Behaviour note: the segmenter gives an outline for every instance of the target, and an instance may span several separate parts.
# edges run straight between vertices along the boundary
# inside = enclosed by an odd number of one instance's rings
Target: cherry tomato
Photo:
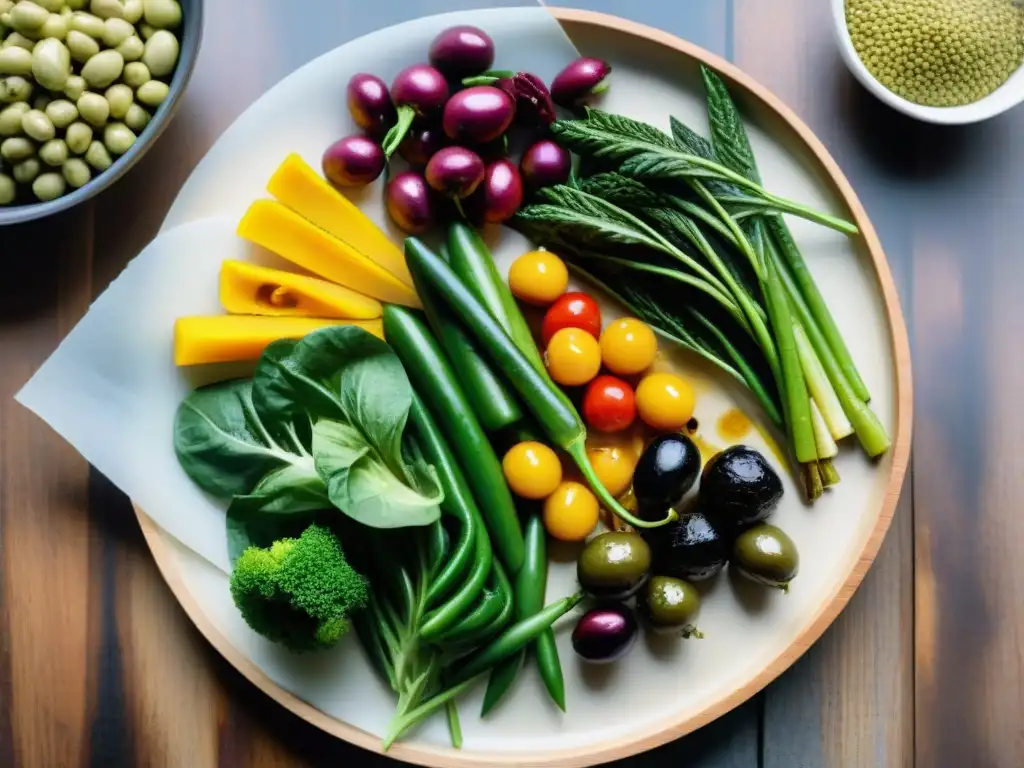
[[[527,303],[539,306],[548,306],[564,293],[568,285],[568,271],[564,263],[556,255],[549,251],[530,251],[517,258],[510,267],[508,278],[510,289],[516,297]]]
[[[598,523],[599,511],[598,501],[589,488],[577,482],[569,481],[563,483],[544,501],[543,514],[543,521],[546,529],[552,537],[565,541],[582,541],[592,532]]]
[[[545,361],[550,375],[555,382],[564,386],[578,386],[588,383],[599,373],[601,362],[601,354],[598,341],[590,334],[578,328],[565,328],[555,333],[547,347],[545,354]]]
[[[513,446],[505,455],[502,462],[504,474],[510,489],[518,496],[528,499],[543,499],[553,493],[562,481],[562,468],[557,454],[549,447],[538,442],[524,441]]]
[[[636,464],[636,457],[629,451],[619,447],[612,447],[600,446],[593,448],[589,448],[587,452],[588,457],[601,483],[613,496],[618,497],[631,488],[633,474]]]
[[[586,331],[598,339],[601,331],[601,316],[600,309],[596,301],[590,296],[581,292],[570,292],[564,294],[551,305],[544,317],[542,327],[542,339],[545,346],[549,343],[552,336],[559,330],[566,328],[578,328]]]
[[[636,414],[636,407],[633,389],[627,382],[609,375],[601,375],[594,379],[588,386],[584,394],[582,405],[583,415],[588,426],[603,432],[617,432],[628,428],[634,421]]]
[[[652,428],[665,431],[682,429],[693,416],[695,404],[695,393],[691,384],[678,376],[668,373],[652,373],[642,379],[636,391],[636,404],[640,418]]]
[[[605,328],[600,337],[601,354],[604,365],[612,372],[622,376],[641,373],[653,363],[657,352],[657,342],[654,333],[649,326],[636,318],[626,317],[615,321]]]

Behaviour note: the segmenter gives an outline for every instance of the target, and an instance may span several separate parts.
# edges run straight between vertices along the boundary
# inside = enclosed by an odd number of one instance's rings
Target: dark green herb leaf
[[[761,181],[754,156],[744,124],[726,86],[717,73],[702,64],[701,70],[707,94],[707,107],[714,151],[720,162],[732,170],[759,184]]]

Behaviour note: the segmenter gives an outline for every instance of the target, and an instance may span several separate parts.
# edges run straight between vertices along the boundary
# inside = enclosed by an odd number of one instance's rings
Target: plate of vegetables
[[[729,63],[662,32],[596,13],[508,9],[431,17],[376,33],[317,59],[273,88],[228,130],[183,188],[161,235],[136,261],[157,264],[140,293],[128,273],[110,289],[120,324],[144,313],[154,336],[138,346],[134,366],[160,368],[162,392],[128,429],[172,431],[173,442],[159,457],[172,481],[158,494],[126,481],[155,560],[187,613],[213,645],[259,688],[307,720],[346,740],[409,762],[436,766],[593,765],[646,750],[707,723],[760,690],[812,644],[841,610],[873,560],[894,512],[909,453],[911,410],[909,355],[901,312],[881,247],[850,185],[815,136],[777,99]]]

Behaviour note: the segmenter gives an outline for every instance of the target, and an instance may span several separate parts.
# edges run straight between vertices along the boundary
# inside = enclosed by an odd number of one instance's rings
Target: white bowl
[[[896,110],[922,121],[939,124],[965,124],[977,122],[990,118],[1018,105],[1024,98],[1024,65],[1020,68],[1001,86],[986,97],[967,105],[955,107],[933,107],[918,105],[895,94],[878,81],[868,70],[860,58],[853,45],[846,22],[845,11],[846,0],[831,0],[835,32],[843,58],[847,66],[860,83],[878,98]]]

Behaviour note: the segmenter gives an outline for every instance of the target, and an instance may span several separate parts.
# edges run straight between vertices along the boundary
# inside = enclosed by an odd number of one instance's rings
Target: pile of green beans
[[[50,201],[84,185],[111,166],[116,158],[129,150],[169,92],[169,84],[178,62],[180,46],[175,30],[181,25],[182,13],[178,0],[0,0],[0,206],[29,201]]]

